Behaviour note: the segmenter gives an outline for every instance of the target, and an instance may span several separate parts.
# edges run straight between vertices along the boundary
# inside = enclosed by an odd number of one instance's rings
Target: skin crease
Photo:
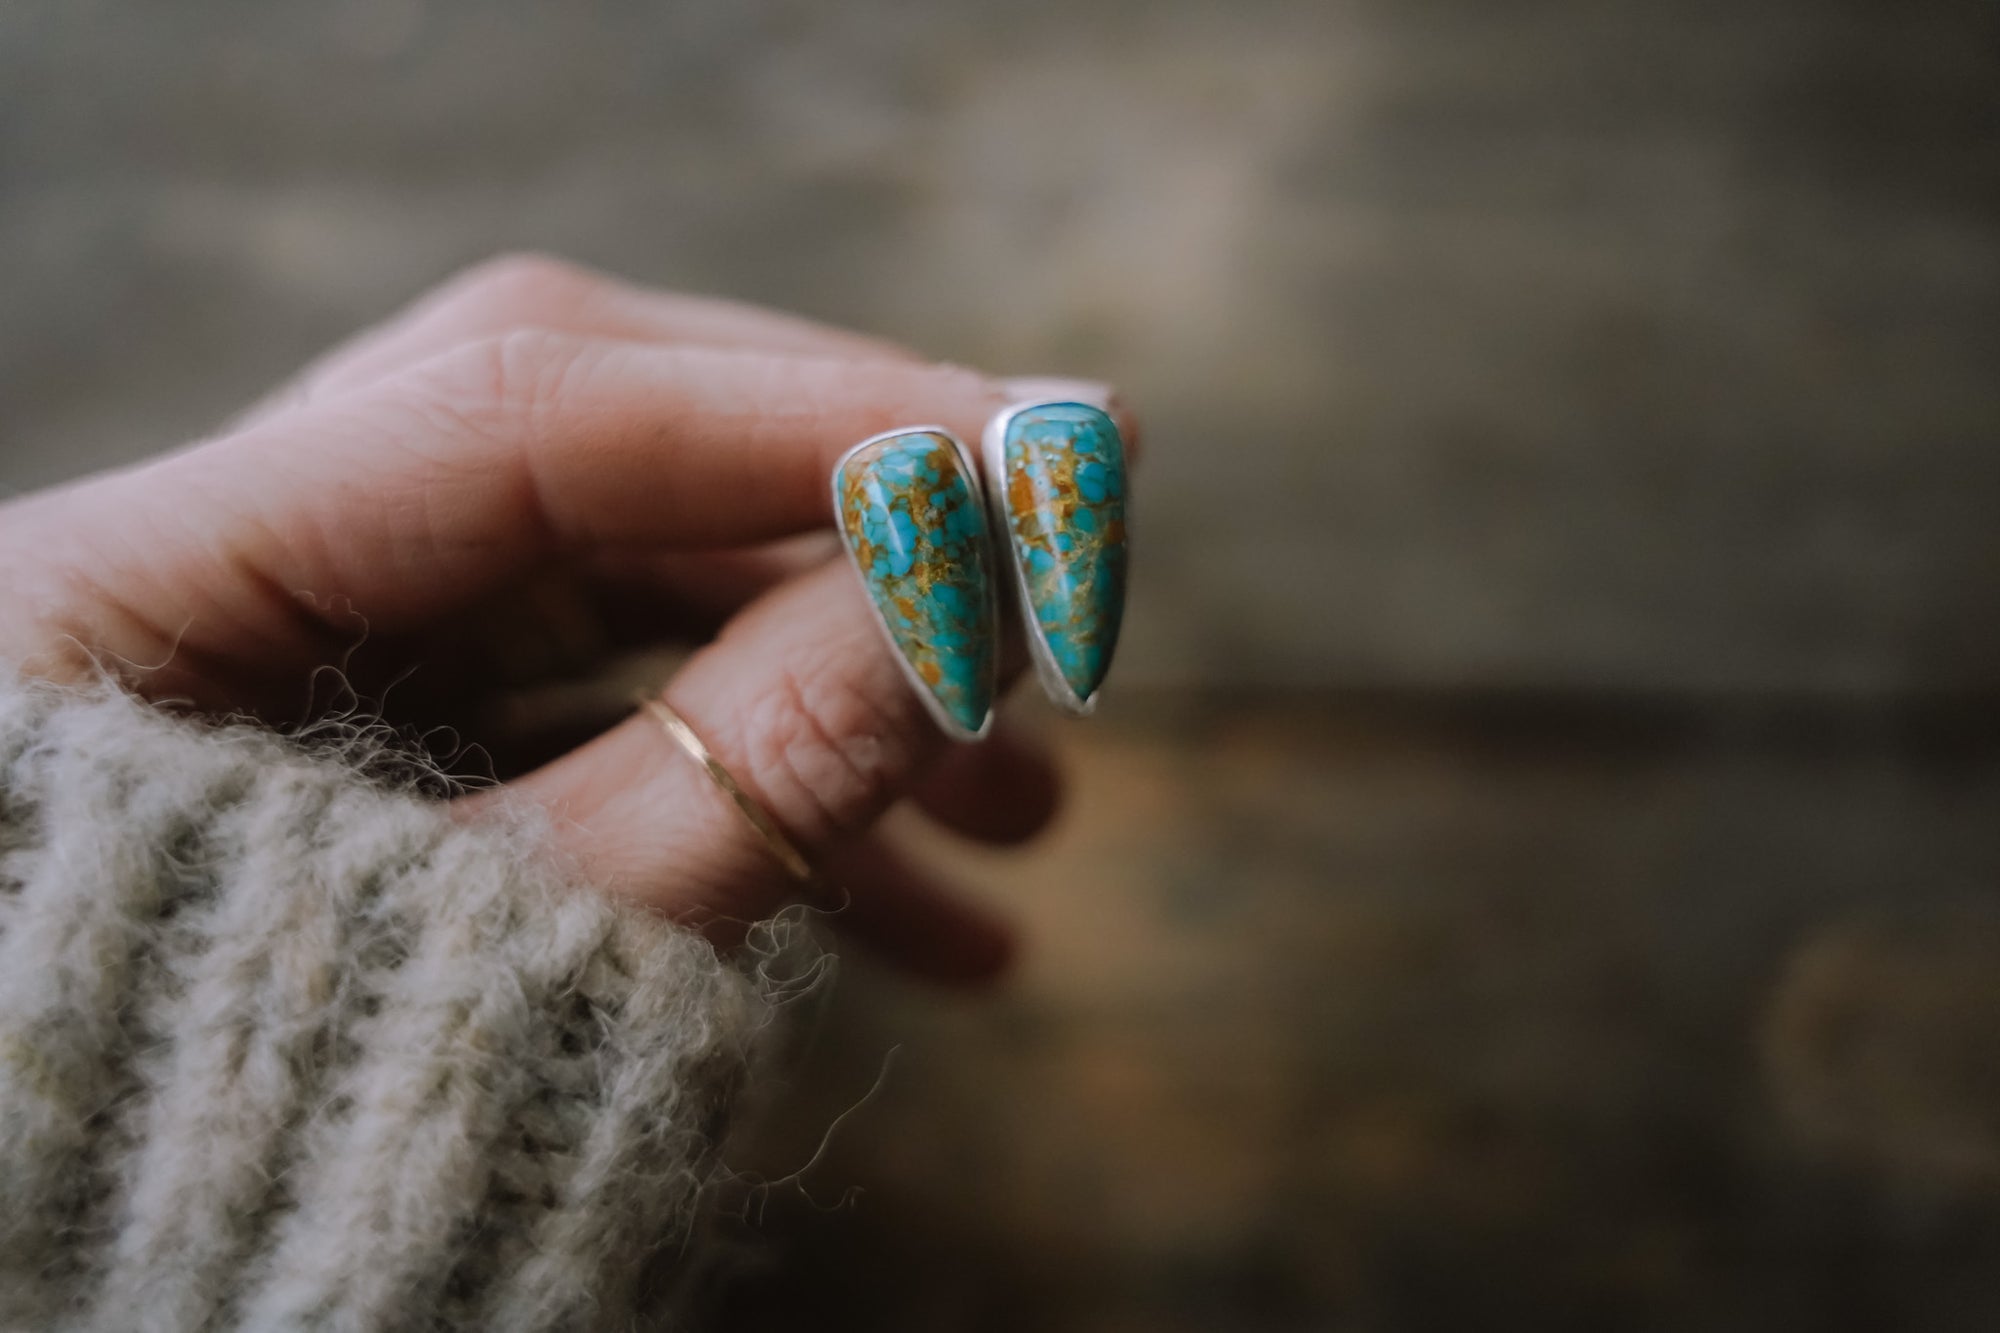
[[[32,673],[75,682],[110,672],[140,694],[174,706],[294,724],[362,698],[405,729],[447,729],[493,753],[505,784],[461,803],[531,802],[549,810],[561,848],[591,882],[729,938],[791,892],[759,841],[705,777],[643,714],[555,754],[517,742],[494,722],[511,690],[580,675],[610,652],[675,642],[702,643],[666,692],[676,708],[843,892],[837,925],[908,971],[943,982],[978,983],[1003,971],[1016,946],[1011,927],[870,835],[877,817],[904,797],[959,834],[1001,844],[1032,838],[1055,814],[1059,783],[1046,753],[1002,723],[981,747],[950,746],[916,701],[846,562],[832,558],[827,481],[833,461],[856,440],[908,422],[935,422],[969,439],[1009,397],[1004,383],[868,337],[736,303],[648,291],[542,256],[512,256],[476,267],[325,357],[216,437],[142,464],[0,505],[0,656]],[[1021,670],[1020,644],[1002,645],[1002,687]],[[1112,410],[1129,444],[1136,431],[1114,398]]]

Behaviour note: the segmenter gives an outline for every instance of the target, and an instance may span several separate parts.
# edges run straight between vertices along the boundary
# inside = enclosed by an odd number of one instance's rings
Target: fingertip
[[[996,916],[968,912],[957,930],[918,954],[892,956],[908,973],[935,984],[962,989],[984,989],[1000,984],[1013,971],[1021,951],[1021,936],[1016,926]]]
[[[1127,399],[1121,393],[1114,391],[1109,398],[1106,409],[1117,426],[1123,445],[1128,465],[1137,465],[1144,450],[1142,430],[1139,418]]]
[[[935,978],[944,984],[968,988],[988,988],[1004,982],[1014,971],[1022,951],[1022,938],[1018,929],[1011,924],[996,921],[987,935],[973,948],[963,951],[952,962],[952,970]]]
[[[984,745],[952,748],[941,757],[917,788],[915,799],[927,816],[957,834],[995,846],[1015,846],[1030,841],[1046,830],[1059,814],[1064,794],[1062,772],[1052,752],[1037,738],[1017,726],[999,720]]]
[[[917,868],[881,843],[870,840],[840,852],[829,869],[846,892],[846,903],[831,919],[838,930],[896,969],[930,983],[960,988],[977,988],[996,984],[1012,969],[1022,949],[1019,931],[1012,922],[927,869]]]

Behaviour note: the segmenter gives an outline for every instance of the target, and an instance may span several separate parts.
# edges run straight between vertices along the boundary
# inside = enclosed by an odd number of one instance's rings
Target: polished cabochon
[[[1034,401],[1017,404],[992,418],[983,437],[989,503],[1024,609],[1030,646],[1043,689],[1057,706],[1079,716],[1092,710],[1114,655],[1122,622],[1129,566],[1126,468],[1123,441],[1112,418],[1100,406],[1078,401]]]
[[[843,455],[831,473],[836,522],[876,613],[931,715],[948,734],[959,740],[979,739],[989,730],[997,686],[998,636],[995,564],[978,473],[964,446],[940,426],[903,428],[866,439]]]

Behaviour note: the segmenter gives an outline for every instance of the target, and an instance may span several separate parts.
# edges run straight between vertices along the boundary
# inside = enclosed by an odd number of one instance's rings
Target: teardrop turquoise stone
[[[951,440],[932,432],[911,432],[872,443],[845,459],[834,481],[842,533],[896,647],[951,718],[970,731],[979,731],[989,715],[996,690],[997,662],[994,627],[994,595],[984,514],[976,488]]]
[[[1107,674],[1121,628],[1127,580],[1126,477],[1123,444],[1113,420],[1099,408],[1079,403],[1041,405],[1019,411],[1010,418],[1001,450],[1011,552],[1021,571],[1030,612],[1063,677],[1079,700],[1092,698]]]

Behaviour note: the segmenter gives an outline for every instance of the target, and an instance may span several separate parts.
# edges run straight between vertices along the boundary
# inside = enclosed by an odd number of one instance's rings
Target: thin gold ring
[[[726,795],[758,834],[775,860],[797,882],[810,883],[813,877],[811,866],[800,849],[765,808],[741,786],[681,716],[660,697],[648,697],[641,700],[643,706],[683,750],[698,763],[716,787]]]

